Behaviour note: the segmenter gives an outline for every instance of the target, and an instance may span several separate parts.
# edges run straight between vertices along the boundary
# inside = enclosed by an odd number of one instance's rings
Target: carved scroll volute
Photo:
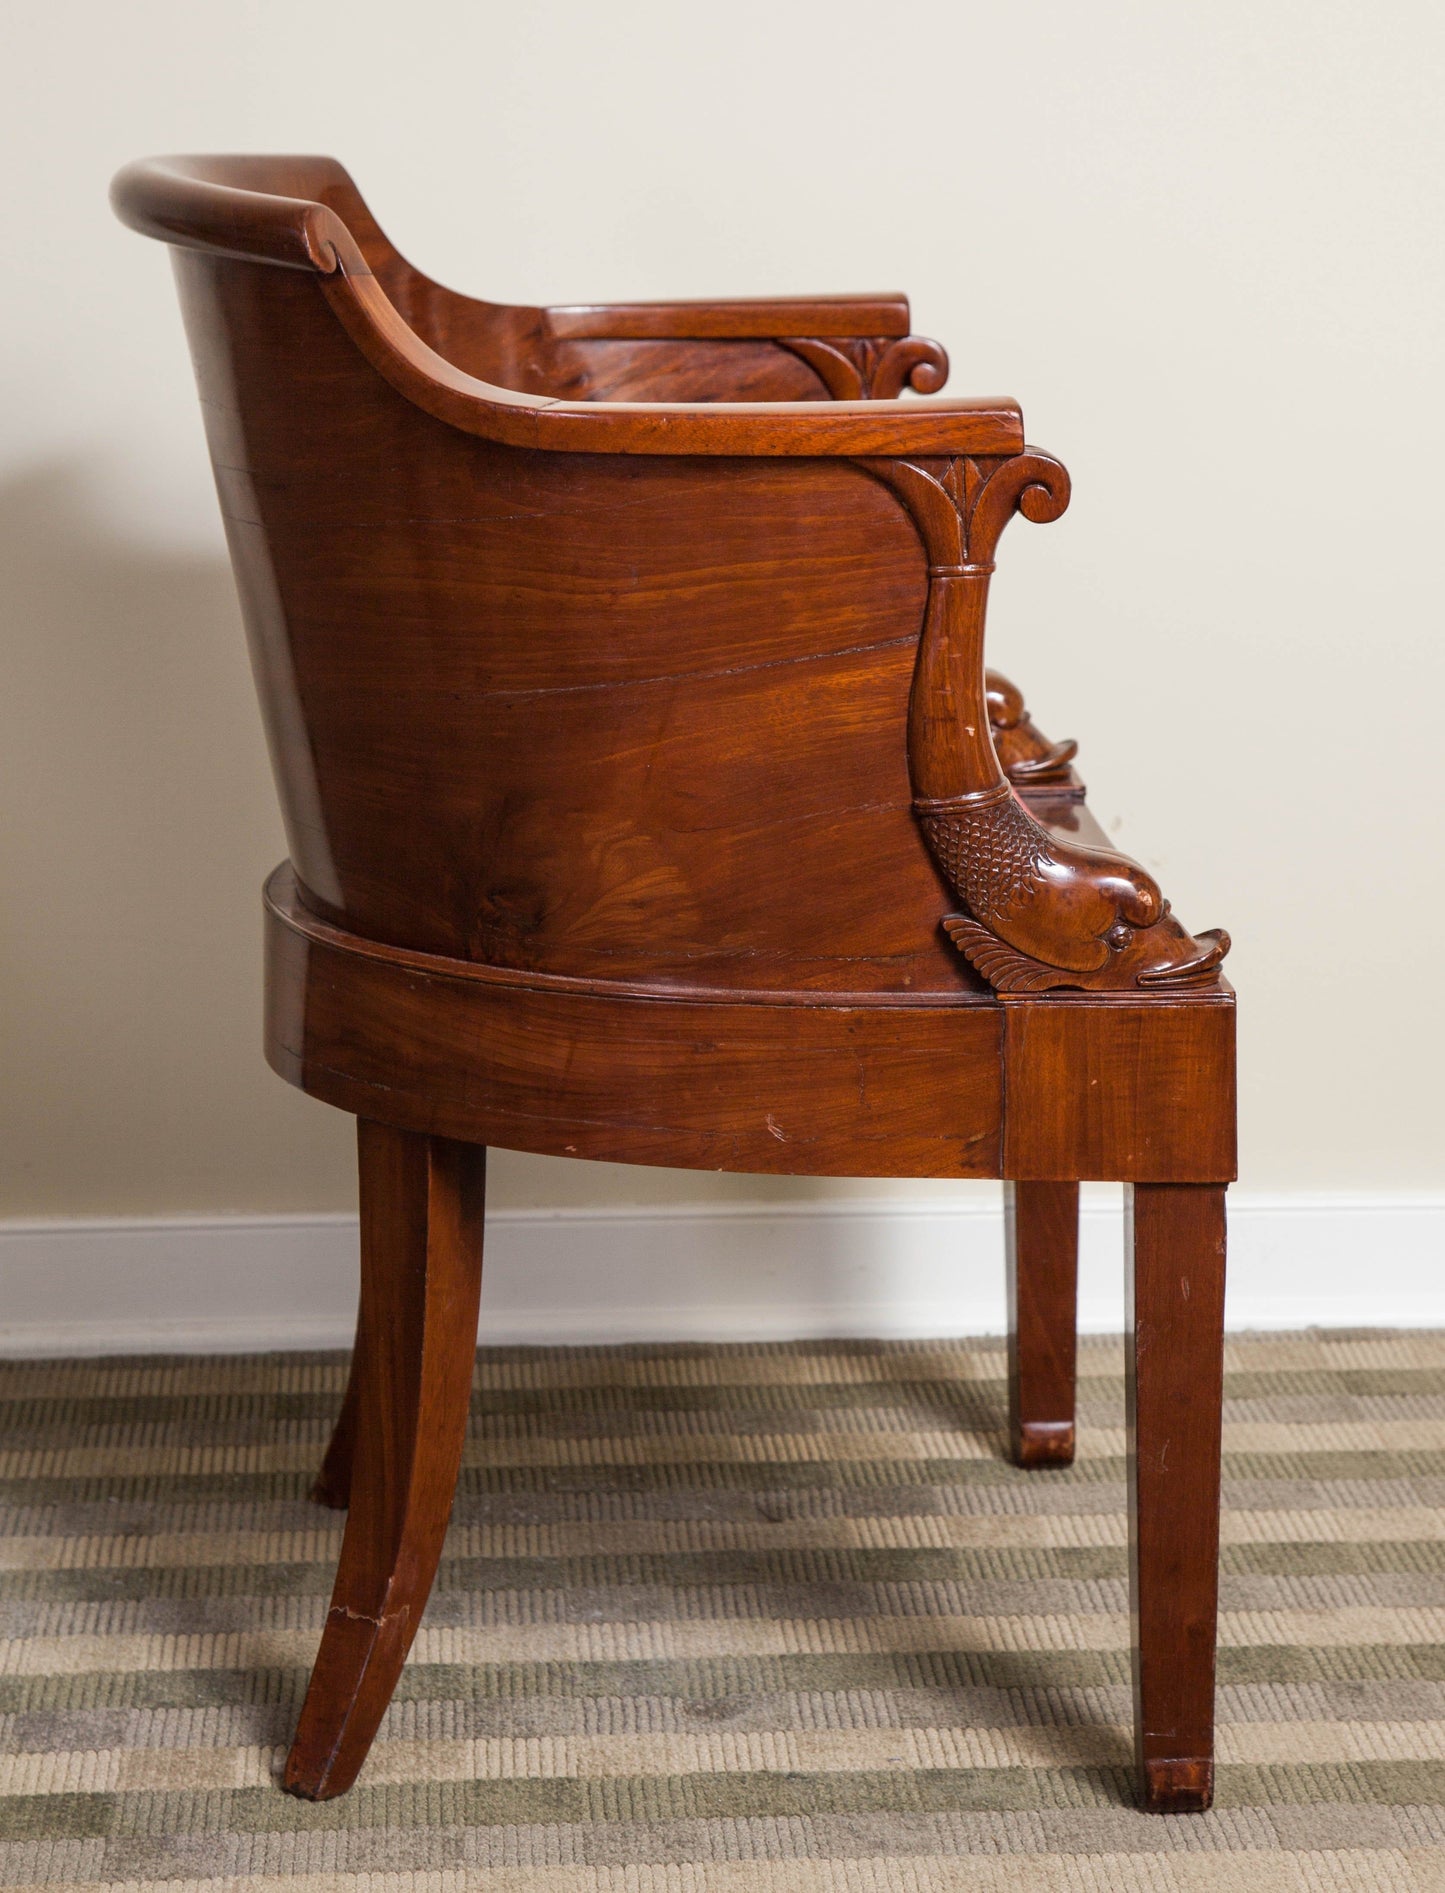
[[[1000,991],[1037,991],[1064,985],[1107,990],[1208,981],[1228,947],[1227,935],[1190,936],[1174,919],[1153,877],[1125,856],[1073,844],[1041,825],[1016,796],[1000,766],[990,725],[983,647],[987,594],[998,537],[1015,511],[1040,524],[1061,516],[1070,492],[1067,471],[1049,456],[1028,451],[1005,459],[910,462],[869,460],[858,463],[895,492],[913,517],[929,557],[929,593],[910,697],[908,747],[915,810],[939,867],[968,910],[943,922],[955,944]]]
[[[881,351],[874,363],[868,389],[870,399],[896,399],[906,387],[923,396],[939,392],[947,380],[949,365],[946,352],[939,343],[922,337],[909,336],[895,340]]]
[[[778,338],[778,343],[809,365],[836,400],[895,399],[907,388],[920,395],[940,392],[948,377],[948,357],[941,344],[920,336],[893,338],[824,339],[800,337]]]

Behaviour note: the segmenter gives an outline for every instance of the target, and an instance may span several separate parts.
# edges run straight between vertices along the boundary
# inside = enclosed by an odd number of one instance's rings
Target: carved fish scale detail
[[[978,918],[1004,914],[1027,898],[1043,883],[1048,837],[1010,793],[972,800],[965,799],[938,807],[918,804],[918,816],[935,857],[952,887]]]

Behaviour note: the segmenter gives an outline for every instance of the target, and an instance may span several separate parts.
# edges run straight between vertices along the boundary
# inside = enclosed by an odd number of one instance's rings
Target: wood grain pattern
[[[504,972],[388,949],[333,929],[306,912],[285,869],[270,883],[267,919],[267,1057],[280,1074],[336,1107],[445,1137],[555,1155],[711,1169],[780,1174],[998,1176],[1002,1106],[999,1010],[980,992],[945,1004],[876,1005],[859,996],[699,991],[666,998],[618,983],[568,981]]]
[[[530,307],[465,297],[412,268],[333,159],[229,157],[152,160],[120,173],[113,198],[123,220],[171,245],[290,850],[267,898],[266,1055],[288,1081],[362,1119],[363,1289],[353,1373],[314,1496],[349,1513],[337,1590],[286,1778],[298,1794],[341,1793],[360,1767],[425,1603],[451,1499],[475,1326],[484,1146],[638,1163],[777,1174],[1010,1177],[1014,1453],[1026,1464],[1061,1463],[1071,1450],[1077,1181],[1094,1177],[1136,1182],[1141,1786],[1152,1805],[1200,1805],[1208,1763],[1205,1560],[1219,1339],[1206,1306],[1234,1147],[1233,996],[1217,974],[1227,937],[1186,933],[1146,871],[1115,853],[1084,807],[1071,744],[1042,736],[1013,684],[985,668],[985,610],[999,537],[1015,513],[1042,524],[1064,513],[1069,475],[1025,440],[1012,398],[941,399],[948,360],[896,295]],[[1181,1471],[1153,1338],[1177,1334],[1190,1418]],[[1177,1282],[1198,1279],[1201,1306],[1177,1307]]]
[[[1130,1189],[1127,1212],[1129,1322],[1133,1339],[1127,1353],[1128,1422],[1131,1438],[1131,1598],[1134,1621],[1136,1753],[1146,1807],[1159,1813],[1208,1809],[1213,1795],[1213,1740],[1225,1263],[1224,1189],[1210,1185],[1139,1184]]]
[[[1054,995],[1044,1004],[1013,998],[1004,1002],[1007,1111],[1003,1151],[1004,1175],[1022,1179],[1227,1182],[1236,1174],[1234,1071],[1234,1006],[1227,992],[1169,1002],[1152,999]]]
[[[911,816],[906,756],[899,742],[926,579],[916,537],[882,491],[856,468],[825,462],[672,462],[615,456],[525,454],[440,428],[378,381],[298,276],[188,255],[180,270],[207,401],[208,427],[296,868],[317,910],[358,932],[443,953],[559,972],[631,975],[647,968],[756,984],[951,990],[958,978],[937,925],[937,878]],[[292,398],[299,377],[335,419],[327,432],[305,423]],[[414,467],[403,495],[376,468]]]

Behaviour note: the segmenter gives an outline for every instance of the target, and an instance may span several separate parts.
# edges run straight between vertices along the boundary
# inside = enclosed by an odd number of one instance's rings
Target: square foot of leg
[[[1159,1813],[1189,1813],[1206,1811],[1212,1806],[1214,1765],[1212,1758],[1171,1758],[1147,1760],[1142,1763],[1143,1805],[1147,1811]]]
[[[1013,1451],[1015,1462],[1021,1467],[1030,1468],[1066,1466],[1073,1463],[1075,1455],[1075,1427],[1072,1421],[1057,1422],[1025,1422],[1014,1428]]]
[[[349,1508],[349,1482],[344,1483],[324,1466],[310,1489],[309,1497],[313,1503],[329,1509],[344,1511]]]

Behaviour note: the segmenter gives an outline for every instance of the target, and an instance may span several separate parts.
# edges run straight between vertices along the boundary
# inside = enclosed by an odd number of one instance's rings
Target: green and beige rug
[[[342,1893],[877,1893],[1340,1889],[1445,1890],[1445,1336],[1342,1333],[1234,1339],[1227,1388],[1218,1809],[1206,1817],[1148,1818],[1131,1808],[1121,1351],[1115,1342],[1081,1348],[1081,1457],[1073,1471],[1023,1474],[1002,1459],[1003,1350],[993,1342],[482,1351],[462,1486],[438,1586],[389,1717],[356,1790],[320,1808],[287,1798],[273,1784],[323,1619],[342,1523],[304,1499],[340,1395],[344,1360],[314,1355],[0,1364],[0,1885]]]

